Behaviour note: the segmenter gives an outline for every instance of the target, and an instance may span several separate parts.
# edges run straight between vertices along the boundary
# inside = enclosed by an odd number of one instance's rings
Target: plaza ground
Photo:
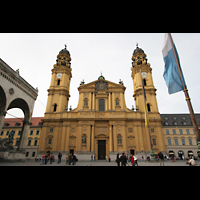
[[[61,161],[61,163],[57,164],[57,161],[50,164],[50,162],[49,162],[45,165],[40,165],[40,162],[36,162],[31,160],[26,160],[28,161],[20,162],[0,162],[0,166],[42,166],[40,167],[49,166],[62,166],[73,167],[73,165],[68,166],[70,165],[67,164],[66,166],[66,161],[64,160]],[[112,162],[100,161],[78,161],[75,166],[117,166],[117,163],[113,161]],[[167,161],[164,162],[164,166],[190,166],[185,162],[187,161],[176,161],[175,162]],[[138,161],[138,165],[141,166],[160,166],[160,163],[158,162],[152,162],[142,161]],[[196,161],[196,164],[199,165],[200,165],[200,161]],[[131,165],[128,162],[127,166]]]

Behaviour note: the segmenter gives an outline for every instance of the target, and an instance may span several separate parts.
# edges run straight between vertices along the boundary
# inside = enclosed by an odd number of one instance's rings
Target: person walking
[[[120,161],[119,154],[118,152],[116,159],[117,166],[120,166]]]
[[[189,166],[196,166],[195,159],[194,161],[193,157],[189,160],[188,164],[189,162]]]
[[[139,166],[138,163],[137,155],[135,156],[134,157],[135,167],[136,165]]]
[[[68,164],[68,155],[66,153],[66,164]]]
[[[52,164],[54,157],[53,153],[51,153],[50,160],[50,164]]]
[[[73,161],[73,165],[76,165],[76,162],[77,158],[75,154],[74,154],[72,159]]]
[[[132,166],[135,166],[134,156],[131,154],[130,158]]]
[[[69,162],[69,165],[71,165],[72,159],[72,154],[70,153],[68,157],[69,161],[68,159]]]
[[[61,161],[62,154],[59,152],[58,156],[58,160],[57,164],[59,164]]]
[[[120,158],[121,163],[122,162],[121,166],[126,166],[127,160],[124,152],[123,152],[121,157]]]
[[[40,165],[44,165],[45,161],[45,153],[43,153],[42,158]]]
[[[163,165],[164,167],[164,157],[161,151],[160,153],[159,151],[158,156],[159,156],[160,166]]]

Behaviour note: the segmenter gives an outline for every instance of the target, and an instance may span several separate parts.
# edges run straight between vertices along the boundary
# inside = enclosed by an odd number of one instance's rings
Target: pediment
[[[106,90],[104,89],[115,88],[122,88],[126,89],[122,84],[118,84],[107,80],[98,80],[91,82],[87,84],[80,85],[78,89],[78,90],[82,89],[93,88],[97,88],[97,90],[102,88],[102,89]]]

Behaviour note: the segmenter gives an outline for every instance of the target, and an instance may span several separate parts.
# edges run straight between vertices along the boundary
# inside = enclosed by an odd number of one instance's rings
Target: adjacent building
[[[25,143],[26,158],[35,158],[37,154],[39,143],[40,136],[42,125],[42,121],[43,117],[33,117],[31,120],[30,128],[27,132],[27,139]],[[23,123],[24,118],[5,118],[3,126],[0,134],[0,138],[3,139],[7,137],[12,130],[14,131],[13,146],[16,149],[18,145],[20,137],[21,131],[22,131]]]
[[[193,156],[197,157],[198,156],[197,151],[198,151],[197,140],[195,133],[190,116],[190,114],[161,114],[161,118],[163,119],[162,126],[163,124],[163,133],[165,140],[166,149],[167,155],[172,156],[183,158],[184,157],[186,158],[193,155]],[[200,126],[200,114],[195,114],[196,122],[197,120],[197,125]]]

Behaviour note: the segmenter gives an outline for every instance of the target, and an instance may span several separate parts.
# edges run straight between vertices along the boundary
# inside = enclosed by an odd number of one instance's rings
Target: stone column
[[[92,110],[95,110],[95,93],[93,91],[93,99]]]
[[[20,149],[18,148],[24,149],[26,146],[27,139],[28,135],[28,133],[31,123],[28,121],[23,121],[23,125],[20,137],[19,142],[17,149],[18,150]]]
[[[109,104],[109,108],[107,109],[112,110],[111,105],[111,93],[109,91],[109,100],[108,98]]]
[[[0,132],[1,132],[4,121],[6,113],[6,111],[0,111]]]
[[[94,125],[92,125],[92,130],[91,143],[91,151],[94,151]]]
[[[113,151],[113,144],[112,140],[113,142],[112,133],[112,125],[110,125],[109,128],[109,132],[110,146],[110,151]]]

